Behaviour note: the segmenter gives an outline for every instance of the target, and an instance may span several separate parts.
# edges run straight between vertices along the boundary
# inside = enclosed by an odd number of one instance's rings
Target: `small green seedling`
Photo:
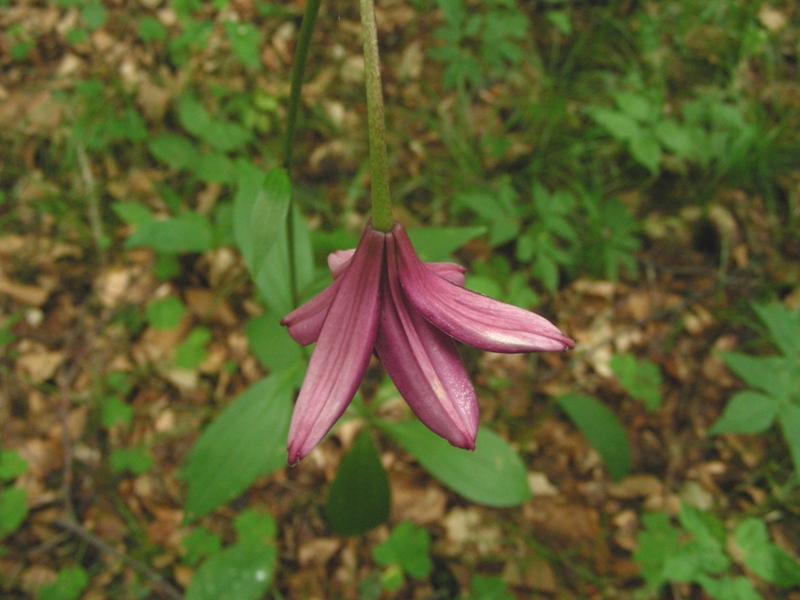
[[[753,389],[742,390],[731,398],[719,420],[709,430],[710,434],[734,433],[747,434],[756,434],[764,432],[774,423],[778,423],[789,448],[796,472],[800,467],[800,312],[790,312],[777,302],[753,307],[758,316],[767,329],[767,337],[780,353],[776,355],[756,356],[735,352],[726,352],[721,355],[726,364]]]

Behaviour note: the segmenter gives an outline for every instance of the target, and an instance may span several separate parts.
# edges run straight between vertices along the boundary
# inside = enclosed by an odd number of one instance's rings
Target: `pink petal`
[[[356,249],[351,249],[349,250],[339,250],[329,254],[327,261],[330,270],[334,279],[337,279],[344,271],[352,259]]]
[[[293,412],[288,439],[288,459],[290,464],[296,463],[317,445],[345,410],[356,391],[366,370],[374,345],[378,325],[380,285],[384,248],[387,235],[367,227],[357,248],[351,264],[337,282],[341,282],[326,316]]]
[[[438,275],[460,286],[464,286],[466,269],[462,266],[454,263],[446,262],[424,263],[424,265]],[[328,265],[334,280],[338,278],[344,271],[352,259],[355,249],[339,250],[329,254],[327,259]]]
[[[464,287],[466,268],[458,264],[446,262],[435,262],[433,263],[423,263],[425,267],[440,277],[441,277],[452,283]]]
[[[287,315],[281,320],[281,324],[288,327],[288,332],[296,342],[302,345],[307,345],[317,341],[329,309],[339,285],[338,279],[351,262],[355,249],[333,252],[328,257],[328,262],[334,281],[330,286],[302,305]],[[465,278],[465,267],[452,263],[442,262],[440,263],[426,263],[425,266],[438,275],[458,285],[463,286]]]
[[[560,351],[574,347],[574,342],[546,319],[534,313],[495,300],[452,284],[435,275],[419,260],[407,235],[401,225],[396,222],[391,232],[396,242],[398,267],[401,284],[409,301],[427,320],[450,336],[464,343],[487,351],[511,353],[515,352]]]
[[[340,286],[341,281],[335,280],[331,285],[299,307],[285,316],[280,323],[288,328],[288,332],[295,341],[302,345],[307,345],[317,341],[321,332],[327,314]]]
[[[381,285],[381,314],[376,342],[376,350],[389,375],[413,411],[427,427],[457,447],[474,450],[478,426],[478,405],[474,389],[453,340],[420,316],[405,298],[398,278],[394,242],[391,234],[387,240],[387,265]]]

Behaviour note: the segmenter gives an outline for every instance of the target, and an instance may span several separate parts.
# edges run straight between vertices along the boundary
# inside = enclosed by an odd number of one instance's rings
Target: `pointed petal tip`
[[[287,464],[292,467],[296,466],[299,462],[305,458],[314,447],[309,448],[305,448],[301,441],[302,440],[293,440],[291,438],[287,444]]]
[[[477,429],[477,424],[473,427],[469,427],[468,430],[462,427],[454,427],[450,428],[446,431],[432,429],[423,419],[423,424],[452,445],[457,448],[475,452],[476,447]]]
[[[476,450],[475,438],[465,438],[459,443],[453,443],[451,440],[451,445],[466,450],[473,452]]]
[[[552,349],[555,351],[567,351],[575,348],[575,341],[560,332],[560,337],[552,339],[554,345],[559,347]]]

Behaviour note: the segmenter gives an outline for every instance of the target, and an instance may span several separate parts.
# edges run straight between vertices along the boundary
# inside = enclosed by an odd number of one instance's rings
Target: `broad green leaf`
[[[186,564],[192,566],[197,564],[203,558],[217,554],[222,550],[222,542],[220,536],[207,530],[203,527],[196,527],[182,539],[182,545],[186,551],[181,560]]]
[[[541,301],[539,297],[531,288],[528,279],[524,273],[518,271],[510,275],[507,281],[507,291],[505,299],[510,304],[524,308],[531,308],[540,305]]]
[[[773,303],[753,306],[760,319],[767,326],[771,339],[786,357],[796,359],[800,353],[800,312],[789,312],[778,301]]]
[[[209,126],[212,120],[210,115],[196,97],[192,94],[187,92],[182,95],[178,101],[177,106],[177,113],[179,122],[186,131],[197,137],[202,137]]]
[[[658,122],[655,127],[655,132],[659,140],[667,149],[683,158],[691,159],[703,155],[696,149],[694,140],[688,127],[684,126],[673,120],[664,120]]]
[[[280,325],[280,318],[269,311],[263,315],[251,318],[246,324],[245,331],[250,349],[264,366],[271,371],[278,371],[288,367],[297,362],[304,360],[301,348],[290,336],[286,328]]]
[[[163,24],[155,17],[145,17],[139,21],[137,29],[140,38],[145,42],[149,42],[166,39],[167,35],[167,31]]]
[[[206,216],[193,212],[187,212],[178,216],[161,220],[153,220],[140,225],[126,240],[124,245],[128,248],[143,246],[148,247],[158,252],[174,254],[188,252],[202,252],[211,248],[212,244],[212,229],[211,224]]]
[[[712,545],[695,540],[690,540],[680,546],[680,551],[670,555],[664,563],[664,575],[665,579],[678,582],[686,582],[697,581],[698,577],[705,573],[721,574],[730,567],[730,561],[720,546]]]
[[[171,38],[167,44],[172,60],[179,65],[183,65],[188,60],[188,56],[191,51],[205,48],[208,43],[209,34],[214,30],[214,23],[211,19],[203,18],[194,20],[188,14],[181,20],[182,28],[182,32],[176,37]]]
[[[136,226],[140,226],[154,219],[152,212],[147,206],[136,202],[127,201],[125,202],[118,202],[112,203],[111,208],[114,213],[127,224]]]
[[[311,232],[312,245],[317,257],[325,258],[329,254],[339,250],[352,249],[356,247],[359,240],[359,236],[340,229],[335,229],[329,232],[318,230]]]
[[[516,194],[512,187],[509,191],[504,179],[500,181],[499,189],[494,186],[475,187],[458,193],[453,200],[455,204],[465,206],[490,223],[490,245],[494,247],[510,241],[518,234],[520,226],[515,206]]]
[[[256,236],[257,231],[252,224],[254,211],[257,201],[269,206],[264,186],[266,173],[247,160],[242,159],[235,161],[236,181],[236,192],[233,203],[233,217],[234,237],[239,250],[252,275],[256,272],[254,262],[257,255],[263,256],[280,234],[281,224],[280,213],[276,214],[278,218],[262,224],[263,230],[259,232],[266,240]],[[266,246],[257,248],[257,243]],[[258,199],[263,196],[263,200]]]
[[[641,128],[635,120],[620,112],[602,107],[591,107],[586,111],[598,124],[602,126],[617,140],[630,141],[642,137],[643,133]]]
[[[656,589],[666,582],[664,570],[667,559],[674,553],[679,551],[681,531],[672,525],[669,515],[663,512],[645,513],[642,519],[643,529],[637,534],[637,547],[633,554],[633,558],[640,566],[641,574],[648,586],[652,589]]]
[[[562,35],[569,36],[572,32],[572,25],[567,12],[562,10],[548,10],[545,14],[545,16],[556,28]]]
[[[520,458],[508,443],[488,429],[480,427],[476,443],[476,450],[472,452],[451,446],[447,441],[430,431],[418,420],[399,423],[380,422],[379,426],[402,446],[426,469],[444,484],[470,501],[489,506],[501,507],[517,505],[531,499],[525,468]]]
[[[88,585],[89,581],[89,577],[86,571],[80,566],[68,567],[60,570],[55,581],[42,587],[37,594],[37,600],[78,600]]]
[[[642,132],[642,134],[629,140],[629,149],[634,159],[649,170],[654,175],[658,174],[662,158],[662,153],[661,146],[653,135],[648,132]]]
[[[183,169],[192,165],[195,161],[197,157],[197,152],[194,144],[187,138],[182,135],[168,133],[155,136],[147,146],[154,157],[175,169]]]
[[[612,411],[595,399],[590,397],[576,394],[569,394],[559,398],[558,403],[599,454],[613,479],[619,481],[627,475],[631,466],[631,456],[628,440],[624,429]]]
[[[18,338],[12,329],[15,324],[22,318],[23,314],[21,311],[16,311],[5,318],[0,326],[0,348],[1,348],[12,343]],[[0,458],[0,465],[2,465],[2,458]]]
[[[192,171],[201,181],[219,183],[229,183],[233,182],[235,176],[234,162],[221,152],[211,151],[213,152],[200,152],[197,156],[195,161],[192,165]]]
[[[797,360],[776,356],[752,356],[745,354],[733,352],[721,352],[720,355],[727,365],[731,369],[749,385],[762,391],[778,400],[787,399],[795,390],[793,384],[793,375],[798,371]]]
[[[557,291],[559,279],[559,272],[558,265],[549,257],[543,253],[535,257],[531,270],[532,275],[539,279],[546,289],[553,293]]]
[[[159,330],[168,330],[173,329],[178,326],[186,310],[180,299],[174,295],[170,295],[163,298],[156,299],[148,303],[146,310],[147,319],[151,326]]]
[[[736,394],[730,399],[721,416],[707,432],[711,434],[732,433],[754,434],[761,433],[769,428],[777,416],[780,405],[778,401],[767,395],[754,391],[746,390]]]
[[[746,518],[737,525],[734,532],[735,541],[742,552],[742,558],[746,566],[754,573],[766,581],[782,588],[788,588],[800,586],[800,562],[781,548],[770,541],[766,526],[762,520],[754,518]]]
[[[283,170],[275,169],[266,178],[261,171],[245,161],[240,161],[237,165],[239,187],[234,204],[234,232],[237,243],[258,289],[263,296],[271,310],[283,316],[294,308],[295,300],[292,296],[290,281],[288,238],[286,230],[286,219],[291,191],[288,177]],[[296,282],[299,290],[309,284],[313,274],[313,259],[307,225],[296,206],[291,219],[294,230],[294,250]]]
[[[257,600],[264,597],[266,591],[272,583],[277,555],[277,548],[272,544],[267,545],[256,541],[232,546],[208,558],[194,574],[186,594],[186,600]]]
[[[0,481],[8,481],[13,479],[20,475],[24,474],[27,470],[27,461],[15,450],[0,450]]]
[[[254,278],[256,286],[265,299],[268,306],[277,314],[285,315],[295,308],[295,302],[291,292],[289,267],[288,242],[285,232],[281,232],[278,242],[271,247],[258,274]],[[303,289],[311,283],[313,276],[313,256],[309,237],[308,226],[296,205],[293,210],[292,221],[294,229],[295,263],[295,271],[298,290]]]
[[[152,456],[149,455],[145,449],[136,447],[123,447],[112,450],[109,459],[110,465],[113,471],[117,473],[123,473],[128,472],[135,475],[139,475],[145,472],[151,468],[154,462]]]
[[[404,521],[396,526],[392,531],[389,538],[374,548],[373,557],[378,564],[385,566],[395,564],[400,566],[404,572],[416,579],[424,579],[430,576],[433,566],[430,556],[430,535],[426,529],[419,527],[408,521]]]
[[[763,597],[757,592],[752,583],[746,576],[739,576],[731,578],[730,576],[714,577],[705,574],[701,574],[696,577],[696,580],[707,593],[715,600],[763,600]]]
[[[285,171],[281,169],[273,169],[268,175],[245,160],[236,163],[238,189],[234,202],[234,236],[253,279],[259,273],[269,252],[274,245],[285,236],[286,218],[290,203],[291,184]]]
[[[24,489],[16,487],[7,487],[5,488],[0,488],[0,539],[11,533],[15,532],[25,520],[28,514],[27,501],[27,494]]]
[[[326,518],[332,530],[339,535],[354,536],[363,534],[375,527],[388,521],[390,509],[390,490],[387,475],[381,463],[369,429],[365,427],[361,430],[350,449],[341,461],[335,478],[329,488],[325,509]]]
[[[646,122],[650,120],[654,114],[654,107],[646,98],[638,94],[630,92],[617,92],[614,96],[617,105],[622,113],[640,122]]]
[[[213,242],[215,247],[224,247],[222,246],[234,247],[236,243],[233,230],[233,203],[226,201],[217,204],[213,214]]]
[[[144,141],[148,138],[148,132],[143,119],[135,109],[129,108],[119,116],[111,119],[107,122],[106,127],[109,139],[114,140],[122,140],[136,143],[140,143]]]
[[[204,515],[241,494],[257,477],[269,474],[286,464],[286,444],[295,386],[301,373],[298,367],[273,374],[253,385],[235,399],[202,434],[192,448],[182,474],[188,485],[186,505],[186,519],[192,520]]]
[[[262,39],[262,35],[258,28],[251,23],[243,22],[226,21],[223,25],[233,51],[246,67],[253,69],[258,68],[261,64],[260,54]]]
[[[789,447],[796,473],[800,473],[800,407],[796,404],[786,404],[780,407],[779,417],[782,433]]]
[[[201,138],[212,147],[218,151],[223,153],[227,153],[236,150],[240,150],[251,140],[251,133],[242,126],[232,122],[218,119],[214,119],[210,123],[208,128],[201,134]]]
[[[467,600],[514,600],[514,596],[509,591],[507,586],[500,575],[496,575],[487,577],[477,574],[472,577],[470,585],[471,589],[471,593]]]
[[[612,355],[610,366],[627,392],[633,397],[643,401],[648,410],[653,411],[659,407],[661,400],[660,388],[662,384],[661,372],[658,366],[646,359],[637,360],[632,354]]]
[[[106,428],[110,428],[120,424],[128,424],[132,421],[133,415],[133,408],[122,400],[116,396],[112,396],[103,401],[102,406],[102,423]]]
[[[682,527],[692,534],[701,545],[715,548],[721,550],[725,542],[726,534],[724,526],[712,513],[703,511],[685,503],[681,505],[679,513],[679,521]]]
[[[82,6],[81,16],[86,27],[92,31],[99,29],[104,26],[107,20],[107,12],[102,3],[98,0],[91,0]]]
[[[466,279],[465,286],[466,288],[486,296],[496,299],[501,299],[503,294],[502,288],[500,286],[495,280],[489,277],[477,275],[471,275]]]
[[[207,356],[207,352],[206,348],[212,337],[211,331],[207,328],[202,326],[195,326],[189,333],[186,338],[175,347],[174,356],[174,361],[175,365],[183,369],[191,370],[196,369],[199,364],[205,360]]]
[[[250,508],[243,511],[234,519],[234,527],[237,532],[237,543],[248,543],[253,542],[268,543],[274,540],[277,533],[277,526],[274,519],[270,513]]]
[[[452,260],[451,254],[472,239],[485,235],[487,227],[479,226],[473,227],[434,227],[422,229],[409,230],[408,234],[414,247],[421,259],[427,262],[431,262]]]
[[[126,394],[132,390],[133,386],[133,375],[122,371],[110,371],[105,377],[105,383],[108,389],[121,394]]]

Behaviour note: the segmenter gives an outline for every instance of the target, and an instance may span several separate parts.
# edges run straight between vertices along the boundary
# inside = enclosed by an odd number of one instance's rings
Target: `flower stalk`
[[[393,224],[389,183],[383,99],[374,0],[360,0],[360,7],[363,43],[368,119],[369,153],[371,177],[372,225],[377,231],[390,232]]]
[[[300,100],[300,94],[304,78],[305,69],[313,31],[316,19],[320,8],[321,0],[307,0],[298,40],[295,59],[292,67],[291,84],[284,144],[284,168],[290,173],[293,154],[293,145]]]

